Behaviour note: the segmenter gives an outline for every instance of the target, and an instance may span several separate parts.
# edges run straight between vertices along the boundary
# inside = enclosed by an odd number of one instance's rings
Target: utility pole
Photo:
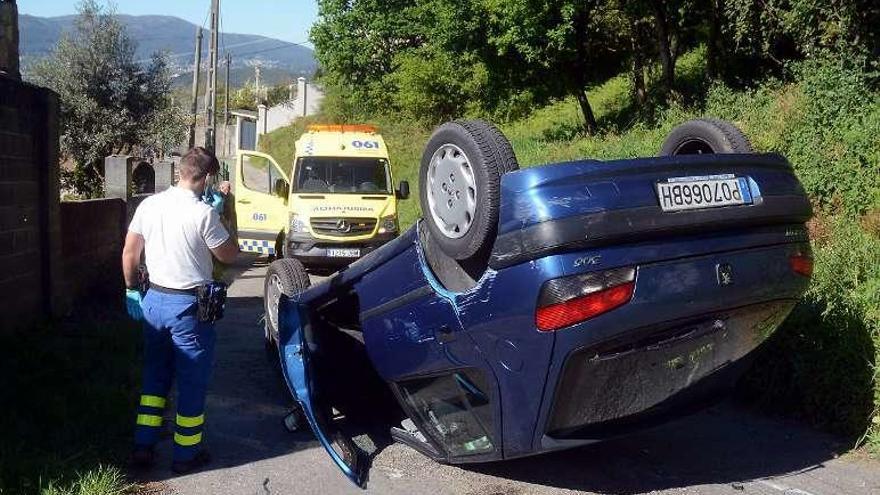
[[[229,95],[230,87],[230,77],[231,55],[228,51],[226,57],[226,70],[225,77],[226,91],[225,96],[224,119],[224,125],[229,125],[229,103],[230,99]]]
[[[195,57],[193,71],[192,98],[191,109],[191,120],[189,134],[188,149],[195,147],[195,135],[198,106],[198,94],[200,74],[202,43],[203,34],[201,27],[198,27],[196,32],[195,53]]]
[[[223,137],[224,149],[224,155],[229,155],[231,152],[231,148],[228,141],[229,136],[228,135],[229,117],[230,117],[229,111],[230,93],[230,77],[231,55],[228,51],[226,55],[225,90],[224,115]]]
[[[258,106],[262,102],[261,93],[261,68],[258,62],[255,66],[255,102]]]
[[[218,37],[220,0],[212,0],[211,15],[211,37],[209,50],[210,56],[210,60],[207,77],[206,106],[206,133],[205,146],[213,152],[216,148],[216,91],[218,56]]]

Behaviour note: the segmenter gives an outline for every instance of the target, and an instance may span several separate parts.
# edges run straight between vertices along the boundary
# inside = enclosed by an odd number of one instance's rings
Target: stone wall
[[[21,325],[59,313],[60,308],[57,297],[62,283],[60,256],[58,121],[58,101],[53,92],[23,83],[16,79],[0,75],[0,319],[2,328],[10,328],[14,324]]]

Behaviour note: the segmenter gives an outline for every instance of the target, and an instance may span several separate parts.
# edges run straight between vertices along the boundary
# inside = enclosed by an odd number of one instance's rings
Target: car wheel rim
[[[435,151],[430,161],[427,176],[427,197],[430,213],[434,223],[446,237],[456,239],[466,235],[474,222],[476,210],[476,181],[473,167],[469,158],[460,148],[452,144],[444,144]]]
[[[283,292],[283,286],[280,277],[276,274],[270,275],[270,277],[267,289],[266,300],[267,298],[267,316],[269,320],[271,329],[270,332],[277,331],[278,327],[278,312],[280,301],[280,297]]]

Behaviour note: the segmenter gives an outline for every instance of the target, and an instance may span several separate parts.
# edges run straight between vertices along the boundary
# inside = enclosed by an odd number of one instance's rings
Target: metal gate
[[[247,120],[242,120],[240,128],[240,131],[238,147],[239,150],[256,150],[256,146],[257,126],[255,121]]]

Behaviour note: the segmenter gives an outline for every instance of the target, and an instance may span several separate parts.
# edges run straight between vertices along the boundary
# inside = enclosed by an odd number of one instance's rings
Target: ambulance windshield
[[[333,193],[356,194],[391,194],[388,165],[387,160],[379,158],[305,157],[300,159],[296,167],[295,188],[294,192],[301,193]]]

